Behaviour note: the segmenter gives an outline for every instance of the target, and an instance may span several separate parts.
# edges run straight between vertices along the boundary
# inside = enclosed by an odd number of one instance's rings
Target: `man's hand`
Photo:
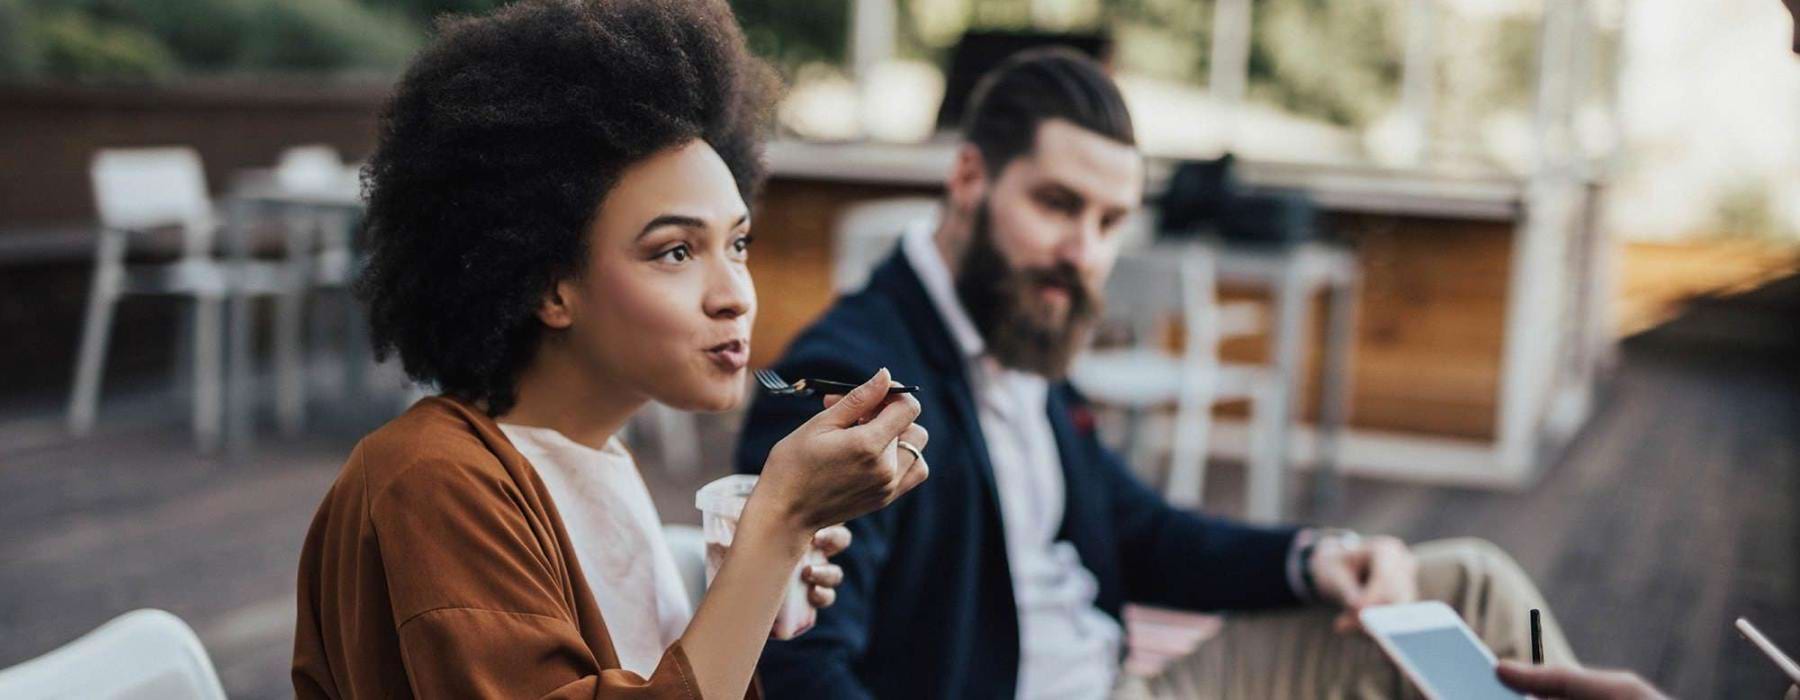
[[[1357,614],[1365,607],[1407,603],[1417,600],[1417,561],[1404,542],[1392,537],[1378,536],[1347,544],[1342,538],[1327,538],[1314,548],[1307,564],[1317,593],[1324,600],[1342,607],[1344,611],[1333,624],[1340,634],[1362,629]]]
[[[1528,665],[1512,661],[1502,661],[1497,670],[1499,680],[1509,688],[1548,700],[1664,700],[1665,696],[1638,676],[1629,672]]]

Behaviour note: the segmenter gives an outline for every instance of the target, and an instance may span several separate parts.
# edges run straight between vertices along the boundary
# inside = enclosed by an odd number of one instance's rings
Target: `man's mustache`
[[[1068,292],[1073,303],[1085,303],[1097,296],[1097,292],[1091,288],[1077,271],[1071,266],[1064,263],[1050,267],[1026,269],[1020,270],[1018,274],[1026,284],[1034,287],[1041,286],[1061,288]]]

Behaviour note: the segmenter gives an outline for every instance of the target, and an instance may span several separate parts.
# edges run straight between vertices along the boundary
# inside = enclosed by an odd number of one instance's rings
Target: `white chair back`
[[[342,188],[346,180],[353,180],[356,174],[344,164],[340,155],[334,147],[322,144],[309,144],[286,149],[281,154],[274,172],[275,182],[280,189],[299,192],[333,192]]]
[[[209,252],[214,219],[201,159],[196,151],[185,146],[135,149],[108,149],[97,152],[90,165],[90,176],[102,225],[109,229],[136,231],[180,225],[184,234],[184,252],[190,256],[202,256]]]
[[[1188,361],[1206,365],[1216,365],[1220,337],[1219,304],[1217,298],[1214,258],[1205,250],[1195,250],[1176,256],[1133,254],[1120,256],[1107,282],[1105,322],[1122,325],[1129,329],[1132,342],[1140,348],[1165,349],[1167,339],[1162,332],[1171,320],[1178,319],[1182,322],[1182,348]]]
[[[144,609],[130,612],[49,653],[0,672],[0,697],[16,700],[48,700],[54,698],[90,698],[100,700],[222,700],[226,697],[210,659],[193,631],[177,617],[162,610]]]
[[[865,285],[871,272],[892,250],[908,225],[917,220],[937,217],[941,204],[937,199],[925,197],[907,197],[872,200],[851,205],[839,215],[834,228],[833,287],[840,294],[852,293]]]

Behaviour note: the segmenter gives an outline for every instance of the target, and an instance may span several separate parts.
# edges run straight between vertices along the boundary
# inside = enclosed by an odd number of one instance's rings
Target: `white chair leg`
[[[1251,403],[1251,431],[1246,480],[1246,519],[1252,523],[1271,524],[1281,522],[1284,498],[1283,442],[1286,438],[1285,403],[1280,400],[1283,387],[1271,380],[1256,383]]]
[[[1153,411],[1139,406],[1127,406],[1123,411],[1121,452],[1125,455],[1131,467],[1138,471],[1139,475],[1145,478],[1156,473],[1159,466],[1160,450],[1156,449],[1155,434],[1150,430],[1150,426],[1158,416],[1152,415]]]
[[[211,453],[220,447],[223,430],[224,375],[224,325],[222,300],[216,297],[202,296],[195,300],[194,347],[195,351],[194,430],[198,447],[202,452]]]
[[[293,437],[299,435],[304,426],[305,397],[306,393],[301,336],[304,317],[304,300],[302,290],[293,290],[279,295],[276,300],[274,351],[277,379],[276,395],[278,428],[285,437]]]
[[[345,384],[350,353],[337,352],[334,345],[333,323],[337,321],[337,290],[326,290],[313,299],[306,314],[307,336],[304,364],[309,397],[316,394],[329,401],[342,401],[347,399],[348,391]]]
[[[284,218],[285,261],[278,273],[282,278],[281,292],[275,299],[274,358],[276,374],[276,411],[278,430],[286,437],[296,437],[304,427],[306,395],[304,347],[302,341],[306,297],[312,286],[313,272],[312,255],[323,222],[316,213],[292,211]]]
[[[187,399],[193,384],[194,349],[193,344],[195,317],[193,305],[183,303],[178,305],[176,329],[172,354],[170,387],[183,399]]]
[[[1210,412],[1204,410],[1192,412],[1199,415],[1183,415],[1190,412],[1178,410],[1172,440],[1169,477],[1165,490],[1165,498],[1174,506],[1187,509],[1198,509],[1202,505],[1205,474],[1204,438],[1196,434],[1207,419],[1202,416]]]
[[[84,320],[68,417],[68,428],[74,435],[88,435],[94,425],[107,345],[123,270],[104,261],[109,238],[103,238],[101,256],[103,261],[95,270]]]
[[[1211,377],[1206,377],[1211,371],[1203,369],[1189,372],[1192,376],[1183,380],[1185,385],[1178,403],[1175,422],[1172,427],[1170,476],[1165,489],[1165,498],[1178,508],[1199,509],[1203,501],[1208,439],[1211,425],[1212,402]]]

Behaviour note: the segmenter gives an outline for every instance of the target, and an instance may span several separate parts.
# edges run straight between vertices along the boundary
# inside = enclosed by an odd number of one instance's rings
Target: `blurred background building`
[[[1500,541],[1540,580],[1588,663],[1633,667],[1679,696],[1776,697],[1780,677],[1727,629],[1730,618],[1747,613],[1790,651],[1800,650],[1800,354],[1800,65],[1779,0],[731,0],[752,46],[787,79],[769,151],[772,176],[758,206],[756,364],[763,364],[891,243],[899,220],[930,210],[954,148],[955,107],[995,52],[1020,43],[1067,42],[1104,59],[1123,88],[1151,163],[1152,207],[1135,226],[1134,255],[1191,254],[1217,279],[1199,308],[1150,344],[1218,343],[1204,361],[1255,368],[1272,383],[1246,402],[1221,391],[1197,446],[1159,436],[1195,417],[1177,401],[1126,402],[1106,426],[1147,478],[1176,498],[1247,517],[1327,522],[1418,538],[1471,534]],[[134,607],[168,608],[194,626],[232,696],[285,696],[296,556],[310,514],[353,441],[422,391],[369,360],[345,286],[355,267],[356,163],[368,155],[385,90],[443,13],[486,11],[498,0],[0,0],[0,573],[0,668],[36,656]],[[1240,188],[1297,201],[1304,229],[1251,241],[1218,224],[1171,231],[1157,210],[1181,166],[1230,154]],[[724,470],[738,419],[651,411],[632,434],[665,520],[693,522],[692,488]],[[101,233],[129,194],[167,197],[192,181],[202,222],[122,235]],[[124,295],[96,320],[110,264],[172,264],[187,281],[177,300]],[[165,146],[120,205],[111,205],[100,152]],[[1225,319],[1216,339],[1190,335],[1195,318]],[[83,334],[103,329],[82,375]]]

